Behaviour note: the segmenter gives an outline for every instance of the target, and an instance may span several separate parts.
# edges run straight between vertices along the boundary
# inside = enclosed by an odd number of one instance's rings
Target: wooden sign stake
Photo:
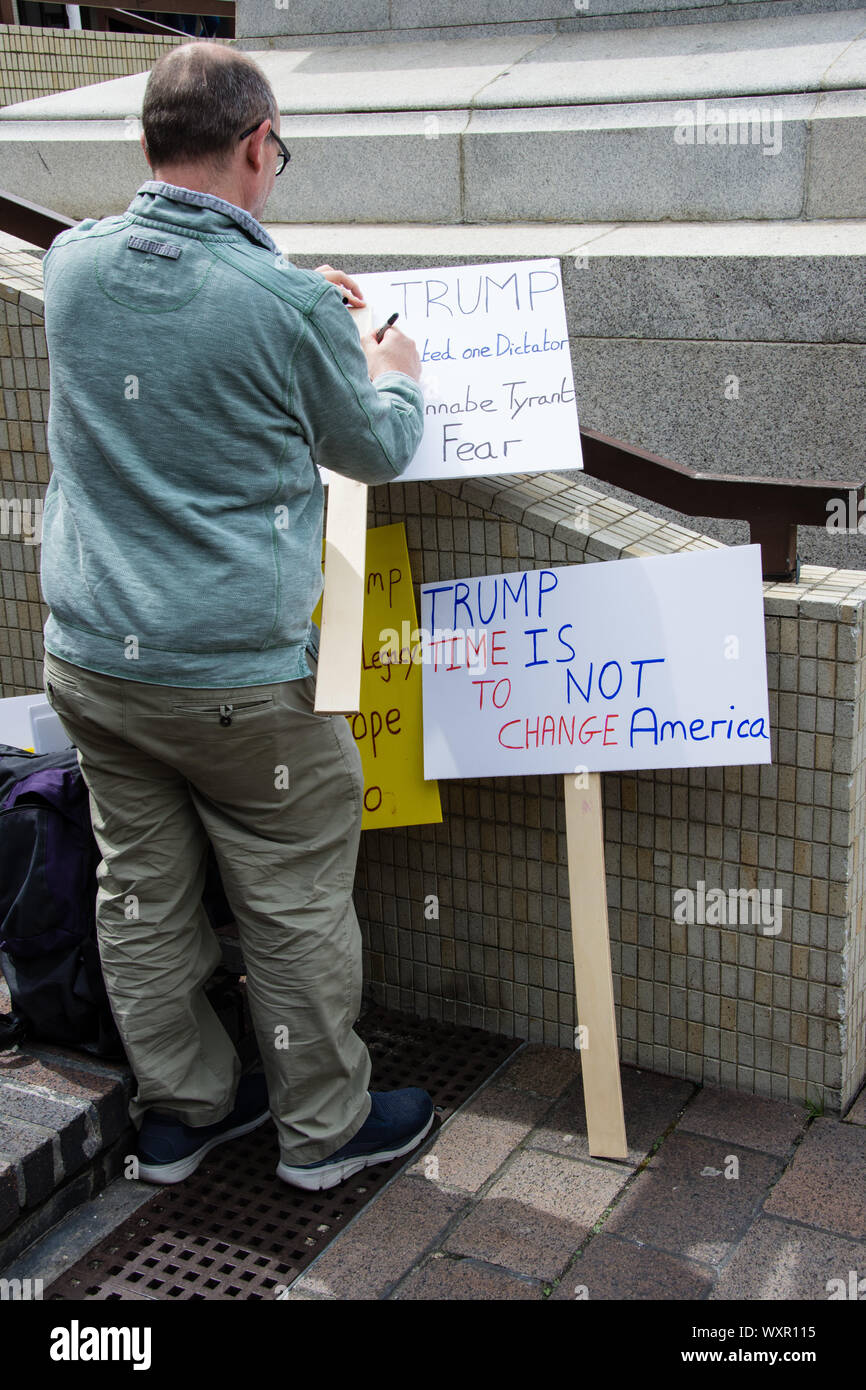
[[[321,625],[315,703],[316,713],[356,713],[360,705],[367,512],[367,485],[333,474],[329,483]]]
[[[628,1156],[621,1088],[608,929],[601,789],[601,774],[589,772],[587,789],[578,788],[573,773],[564,777],[569,883],[577,1013],[581,1042],[581,1064],[590,1155],[624,1160]]]
[[[318,713],[356,714],[360,705],[368,485],[331,473],[329,481],[320,639],[314,709]],[[370,332],[371,316],[369,308],[351,311],[360,335]]]

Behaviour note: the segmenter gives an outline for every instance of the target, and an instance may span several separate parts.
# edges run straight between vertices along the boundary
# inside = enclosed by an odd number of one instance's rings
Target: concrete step
[[[518,258],[557,256],[561,262],[570,340],[627,339],[644,343],[679,340],[701,347],[721,344],[866,345],[866,218],[840,221],[559,225],[555,227],[508,224],[482,227],[303,225],[268,222],[265,226],[287,258],[300,265],[319,265],[326,261],[357,272],[400,271],[410,266],[469,265]]]
[[[580,424],[698,469],[733,474],[862,481],[862,421],[866,407],[866,305],[864,290],[866,220],[687,224],[500,225],[492,227],[267,225],[278,246],[297,264],[314,267],[326,261],[353,272],[402,271],[408,267],[465,264],[538,256],[560,257]],[[856,516],[849,531],[801,528],[798,550],[805,563],[856,568],[866,566],[866,520],[861,531]],[[733,545],[749,542],[749,528],[743,521],[694,518],[603,484],[605,492],[650,514]]]
[[[583,425],[694,468],[733,474],[827,479],[847,483],[862,481],[862,421],[866,407],[866,298],[863,291],[866,221],[842,221],[467,227],[267,224],[276,242],[294,263],[315,267],[326,261],[352,272],[403,271],[408,267],[479,263],[555,255],[561,260],[579,418]],[[846,530],[801,529],[799,550],[804,562],[846,568],[866,567],[866,523],[855,517]],[[742,522],[690,517],[605,486],[607,492],[641,510],[732,545],[749,541],[748,526]],[[8,267],[3,279],[37,313],[41,307],[40,260],[1,247]],[[39,449],[45,426],[32,424]]]
[[[422,41],[438,38],[462,38],[531,32],[555,34],[602,29],[744,20],[769,16],[796,16],[806,13],[856,8],[860,0],[460,0],[388,0],[241,0],[237,8],[236,34],[247,43],[266,47],[372,43],[390,39]]]
[[[544,35],[255,53],[280,98],[282,133],[293,154],[291,168],[275,188],[268,211],[279,222],[461,223],[858,218],[866,214],[866,9],[755,20],[549,36]],[[149,171],[138,144],[140,105],[148,74],[144,73],[0,109],[3,184],[11,191],[75,217],[122,211]]]
[[[129,1118],[128,1103],[135,1090],[135,1080],[127,1063],[98,1057],[83,1050],[28,1039],[0,1052],[0,1272],[65,1216],[93,1198],[118,1176],[129,1177],[128,1158],[135,1151],[136,1133]],[[215,989],[210,997],[245,1066],[252,1063],[258,1053],[244,996],[227,988]],[[0,973],[0,1015],[11,1013],[11,1002],[7,985]]]
[[[459,263],[533,256],[643,258],[661,262],[668,258],[698,258],[714,262],[751,257],[760,259],[863,257],[866,252],[866,218],[762,221],[755,220],[691,222],[597,222],[542,224],[527,222],[449,225],[381,222],[377,224],[280,222],[267,216],[263,224],[284,252],[294,260],[299,256],[357,258],[399,258],[406,266],[414,256],[418,264]],[[866,306],[860,298],[850,307],[862,315]],[[799,307],[808,314],[814,306],[805,303]],[[768,311],[766,328],[773,328]],[[784,331],[784,320],[775,327]]]

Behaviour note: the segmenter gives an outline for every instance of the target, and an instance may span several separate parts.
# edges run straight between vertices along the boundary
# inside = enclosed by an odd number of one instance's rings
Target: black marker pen
[[[396,312],[390,316],[386,323],[379,328],[374,334],[375,339],[377,343],[381,343],[385,333],[396,321],[399,316]]]

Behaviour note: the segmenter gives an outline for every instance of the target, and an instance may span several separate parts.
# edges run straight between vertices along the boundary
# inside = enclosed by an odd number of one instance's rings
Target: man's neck
[[[152,171],[152,178],[156,181],[202,193],[222,199],[256,217],[256,212],[242,201],[243,191],[230,182],[203,177],[201,171],[193,166],[173,166]]]

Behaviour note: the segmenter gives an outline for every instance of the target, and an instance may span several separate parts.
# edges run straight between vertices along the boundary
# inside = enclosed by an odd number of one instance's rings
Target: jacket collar
[[[249,212],[220,197],[156,180],[149,180],[140,186],[127,211],[144,216],[157,216],[170,210],[160,206],[161,200],[207,210],[214,215],[206,219],[192,213],[188,221],[179,207],[170,211],[179,214],[182,223],[203,231],[218,232],[227,230],[227,222],[233,222],[256,242],[280,256],[280,249],[263,227]]]

